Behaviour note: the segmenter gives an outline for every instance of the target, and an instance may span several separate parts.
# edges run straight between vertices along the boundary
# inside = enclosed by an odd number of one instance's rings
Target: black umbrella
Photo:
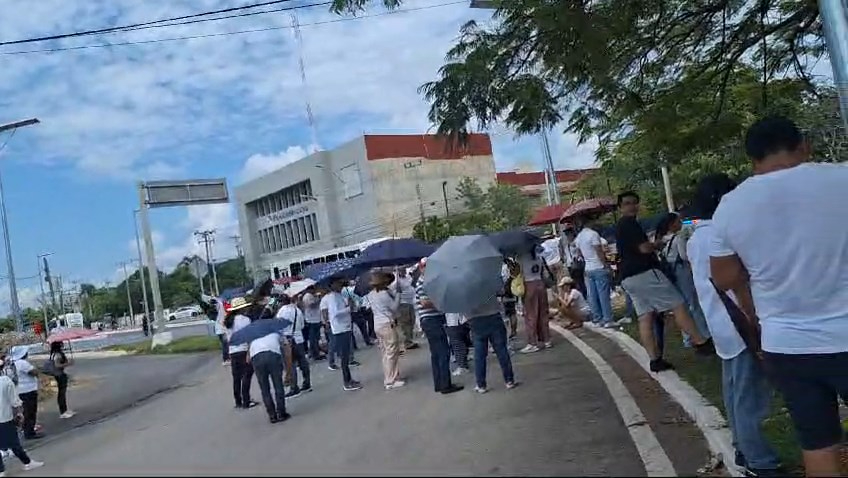
[[[235,346],[252,342],[252,341],[266,336],[272,333],[281,333],[291,325],[291,321],[284,319],[262,319],[254,321],[250,324],[232,334],[229,341],[230,346]]]
[[[412,238],[399,238],[397,239],[389,239],[378,242],[369,246],[357,257],[356,261],[360,266],[369,268],[376,267],[399,266],[414,263],[418,261],[422,258],[431,255],[437,248],[420,240]]]
[[[535,247],[541,243],[541,238],[537,235],[530,231],[521,229],[515,229],[506,231],[488,234],[489,241],[503,254],[521,254],[531,252]]]

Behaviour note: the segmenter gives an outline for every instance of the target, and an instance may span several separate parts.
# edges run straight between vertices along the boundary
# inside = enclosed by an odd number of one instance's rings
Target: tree
[[[524,226],[529,219],[531,208],[531,201],[521,193],[520,189],[512,185],[492,184],[485,192],[474,178],[465,177],[458,183],[457,190],[459,197],[463,199],[464,208],[461,212],[454,214],[448,219],[430,217],[419,223],[413,228],[413,236],[431,242],[437,242],[453,235],[472,233],[501,231]]]
[[[707,88],[700,93],[711,101],[709,110],[715,117],[724,110],[730,84],[741,66],[752,66],[765,81],[782,77],[797,77],[813,92],[814,86],[808,72],[825,52],[817,2],[810,0],[762,0],[757,2],[669,0],[659,1],[495,0],[497,22],[484,26],[471,21],[464,26],[436,80],[422,86],[421,91],[431,104],[429,116],[439,133],[460,139],[475,127],[484,128],[501,121],[520,134],[535,133],[568,118],[568,128],[584,139],[597,135],[602,142],[613,141],[625,134],[635,115],[677,89],[682,76]],[[356,13],[375,2],[367,0],[334,0],[332,11]],[[388,8],[398,8],[402,0],[380,0]]]

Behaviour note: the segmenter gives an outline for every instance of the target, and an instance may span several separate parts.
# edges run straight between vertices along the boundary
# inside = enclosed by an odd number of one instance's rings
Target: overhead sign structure
[[[146,203],[150,207],[166,207],[224,203],[229,202],[226,179],[187,180],[181,181],[151,181],[144,184],[147,195]]]
[[[165,329],[165,319],[158,276],[151,229],[149,223],[148,208],[159,207],[187,206],[225,203],[230,202],[225,179],[201,179],[197,180],[139,182],[138,188],[140,207],[139,215],[141,220],[147,270],[151,271],[149,276],[154,305],[155,328],[156,332],[153,337],[152,346],[167,345],[172,339],[172,334]]]

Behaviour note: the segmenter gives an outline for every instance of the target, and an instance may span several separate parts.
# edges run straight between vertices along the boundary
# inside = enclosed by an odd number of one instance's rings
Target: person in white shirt
[[[591,317],[591,311],[585,299],[582,294],[575,286],[575,281],[569,277],[565,277],[559,281],[559,290],[557,298],[559,303],[559,309],[560,313],[567,322],[566,329],[574,329],[582,327],[583,323]]]
[[[767,440],[762,430],[763,420],[770,414],[772,390],[755,351],[748,348],[711,281],[710,264],[710,248],[715,236],[711,219],[722,197],[736,187],[736,183],[724,174],[706,176],[700,181],[695,194],[695,206],[699,221],[687,244],[687,251],[701,308],[704,312],[709,330],[712,335],[717,355],[722,359],[722,388],[726,412],[736,451],[736,465],[744,467],[747,476],[778,476],[779,458]]]
[[[392,274],[376,272],[371,274],[371,290],[366,297],[373,313],[375,330],[378,337],[383,354],[382,362],[384,375],[384,385],[387,390],[401,387],[406,384],[400,377],[399,361],[400,353],[400,341],[397,330],[397,319],[401,295],[389,288],[394,279]]]
[[[38,409],[38,370],[28,360],[29,347],[23,345],[13,346],[10,352],[10,358],[14,363],[17,374],[17,390],[22,403],[23,415],[23,431],[25,439],[38,439],[44,435],[36,432],[37,415]]]
[[[398,314],[398,325],[403,349],[415,349],[419,347],[414,341],[415,309],[414,310],[415,294],[415,289],[409,276],[406,269],[401,267],[396,270],[397,278],[390,288],[394,290],[400,297],[400,304]]]
[[[713,217],[714,236],[710,253],[711,276],[718,288],[733,292],[746,316],[759,318],[764,362],[777,389],[782,393],[802,449],[807,476],[840,476],[840,448],[843,438],[837,403],[838,397],[848,398],[848,248],[848,165],[811,163],[809,147],[797,126],[785,117],[768,117],[757,122],[749,128],[745,138],[746,151],[753,163],[754,174],[723,197]]]
[[[542,241],[542,257],[552,272],[555,278],[560,278],[563,271],[562,258],[560,252],[560,239],[551,235],[548,235],[546,240]]]
[[[210,306],[215,308],[214,316],[209,318],[214,321],[214,331],[221,344],[223,365],[225,366],[229,365],[229,360],[228,345],[226,335],[226,329],[223,324],[226,314],[224,303],[222,299],[218,297],[211,297],[209,300]]]
[[[16,387],[11,378],[4,374],[0,376],[0,449],[5,450],[11,450],[14,455],[24,464],[24,470],[28,471],[43,466],[43,463],[31,459],[21,445],[18,433],[16,422],[20,420],[20,408],[22,404],[17,392]],[[0,477],[5,476],[5,466],[2,459],[0,459]]]
[[[350,368],[351,364],[352,330],[352,318],[350,305],[341,292],[346,282],[341,279],[334,279],[330,285],[330,291],[321,299],[320,308],[324,322],[329,325],[332,336],[330,345],[329,369],[337,370],[333,362],[335,353],[339,355],[343,379],[343,390],[348,391],[354,391],[362,388],[360,383],[352,378]]]
[[[316,295],[313,287],[309,287],[301,296],[302,309],[304,313],[304,318],[306,325],[305,330],[305,342],[310,358],[316,361],[326,358],[321,352],[319,346],[319,342],[321,331],[321,323],[320,300]]]
[[[251,380],[254,374],[254,370],[248,360],[248,343],[235,346],[229,344],[228,349],[231,365],[232,382],[235,407],[239,409],[245,409],[254,407],[259,404],[251,399]],[[230,309],[224,320],[228,345],[233,334],[251,323],[251,319],[242,313],[253,304],[240,297],[232,299]]]
[[[292,298],[287,295],[283,295],[278,299],[281,306],[276,314],[276,318],[286,319],[292,323],[284,333],[285,337],[289,344],[292,356],[291,379],[290,391],[286,394],[286,398],[294,398],[300,395],[312,391],[310,367],[305,348],[305,338],[303,332],[305,324],[305,315],[296,304],[296,298]],[[298,385],[298,367],[303,377],[302,385]]]
[[[567,225],[563,231],[562,240],[562,246],[564,263],[569,275],[575,282],[575,286],[586,298],[585,279],[584,273],[585,271],[585,262],[576,244],[576,231],[572,225]]]
[[[592,314],[592,321],[604,327],[614,327],[611,299],[612,277],[611,267],[607,260],[603,240],[599,233],[593,229],[592,225],[586,224],[576,236],[575,243],[584,262],[584,275],[588,301]]]
[[[525,353],[533,353],[545,348],[553,347],[550,339],[549,318],[549,306],[547,288],[543,279],[543,275],[548,273],[547,267],[540,255],[542,248],[536,245],[531,251],[522,254],[518,257],[524,282],[525,293],[523,298],[525,329],[527,336],[527,344],[520,352]]]
[[[281,344],[282,338],[278,332],[273,332],[250,342],[249,347],[250,362],[253,367],[261,393],[265,408],[271,423],[278,423],[288,420],[291,416],[286,412],[285,395],[286,395],[283,377],[284,370],[283,355]],[[274,389],[273,396],[271,392],[272,384]]]

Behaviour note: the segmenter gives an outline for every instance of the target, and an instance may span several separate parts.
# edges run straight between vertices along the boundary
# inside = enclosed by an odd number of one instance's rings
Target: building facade
[[[258,277],[269,276],[275,278],[300,275],[302,266],[293,266],[330,251],[355,245],[382,237],[410,237],[415,224],[427,216],[440,216],[461,208],[461,200],[456,198],[455,189],[463,177],[475,178],[484,188],[495,182],[495,170],[491,142],[487,134],[471,135],[465,147],[451,147],[435,135],[365,135],[329,151],[320,151],[235,188],[235,196],[243,249],[248,268]]]

